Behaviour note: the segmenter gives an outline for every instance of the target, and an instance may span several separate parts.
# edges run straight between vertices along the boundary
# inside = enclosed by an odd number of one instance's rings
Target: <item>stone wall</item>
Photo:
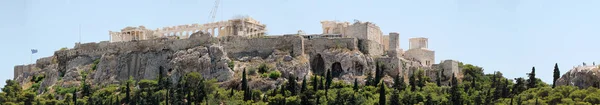
[[[223,37],[220,42],[224,47],[225,51],[228,53],[230,58],[237,58],[237,59],[248,56],[251,57],[256,57],[256,56],[264,58],[268,57],[274,50],[278,50],[288,52],[294,56],[301,56],[304,52],[304,45],[303,47],[304,40],[301,36],[289,35],[283,36],[276,36],[257,38],[239,37],[233,36]]]
[[[435,52],[430,50],[424,49],[410,49],[405,52],[404,53],[404,58],[411,60],[415,60],[420,62],[421,65],[426,66],[430,66],[434,63],[435,59],[434,54],[435,56]]]
[[[98,43],[94,43],[76,44],[73,49],[61,50],[55,52],[54,57],[56,57],[59,72],[63,73],[70,69],[77,66],[87,65],[97,59],[99,59],[105,54],[119,54],[135,52],[151,52],[170,51],[172,52],[190,48],[203,45],[205,46],[211,43],[215,43],[214,38],[212,38],[210,34],[206,34],[199,32],[194,34],[188,39],[157,39],[136,41],[124,42],[115,42],[111,43],[107,41],[105,41]]]
[[[384,54],[384,49],[382,45],[374,41],[370,40],[363,40],[359,39],[358,42],[358,46],[361,52],[365,53],[366,55],[375,56],[380,56]]]
[[[305,47],[304,53],[311,55],[314,55],[321,52],[327,50],[325,49],[337,48],[341,48],[350,50],[352,50],[350,51],[359,49],[357,47],[358,43],[356,38],[312,38],[314,39],[306,40],[304,42],[304,49]]]
[[[20,65],[14,66],[14,73],[13,80],[15,80],[20,83],[24,83],[22,82],[27,81],[27,78],[32,75],[35,71],[35,66],[37,65],[33,64],[28,64],[30,65]]]

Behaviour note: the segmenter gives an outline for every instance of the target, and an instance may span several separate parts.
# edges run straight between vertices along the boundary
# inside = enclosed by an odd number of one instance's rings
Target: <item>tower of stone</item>
[[[408,49],[427,49],[428,47],[428,38],[418,37],[420,38],[413,38],[409,39],[409,44],[410,48]]]

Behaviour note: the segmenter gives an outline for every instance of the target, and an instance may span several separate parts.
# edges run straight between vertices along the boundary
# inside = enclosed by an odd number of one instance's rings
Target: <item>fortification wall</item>
[[[383,45],[382,45],[377,42],[370,40],[359,39],[358,42],[358,46],[361,52],[365,53],[366,55],[375,56],[380,56],[384,54],[384,49]]]
[[[314,54],[319,53],[326,50],[326,49],[337,48],[341,48],[351,50],[357,50],[358,43],[356,38],[312,38],[314,39],[306,40],[305,39],[304,48],[305,48],[304,53],[311,55],[316,55]]]
[[[355,24],[348,26],[345,33],[343,33],[343,36],[346,37],[353,37],[359,39],[367,39],[367,27],[369,27],[365,24],[355,23]]]
[[[430,50],[424,49],[410,49],[405,52],[404,53],[404,57],[407,59],[419,61],[421,65],[426,66],[430,66],[434,63],[435,59],[434,54],[435,52]]]
[[[25,79],[35,72],[35,66],[37,65],[33,64],[28,64],[30,65],[20,65],[14,66],[14,73],[13,80],[20,82],[18,83],[24,83],[21,81],[26,81]]]
[[[98,59],[104,54],[126,53],[133,52],[139,52],[160,51],[165,50],[176,51],[190,48],[202,45],[207,45],[211,43],[215,43],[215,39],[210,36],[210,34],[205,34],[201,32],[193,34],[190,38],[186,39],[166,39],[166,38],[147,40],[136,41],[122,42],[112,42],[105,41],[97,43],[92,43],[78,44],[72,49],[62,50],[56,51],[54,55],[58,62],[59,66],[59,70],[66,70],[67,61],[78,57],[91,60]]]
[[[299,56],[303,54],[304,50],[304,45],[303,47],[304,40],[301,36],[289,35],[283,36],[274,36],[259,38],[251,38],[245,37],[231,36],[223,37],[220,41],[224,48],[230,58],[241,58],[247,56],[258,56],[264,58],[268,57],[275,50],[279,50],[285,52],[289,52],[293,56]]]

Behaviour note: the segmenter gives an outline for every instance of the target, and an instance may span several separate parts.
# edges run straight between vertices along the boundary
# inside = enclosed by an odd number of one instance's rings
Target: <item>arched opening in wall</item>
[[[363,75],[364,73],[364,65],[360,64],[361,63],[354,61],[356,62],[353,62],[354,69],[355,71],[355,75]]]
[[[311,61],[311,69],[313,73],[314,74],[323,76],[325,72],[325,66],[324,62],[325,63],[323,59],[320,54],[315,55],[317,56],[312,57],[313,59]]]
[[[331,65],[331,70],[332,74],[330,74],[334,77],[338,77],[342,75],[341,74],[343,71],[342,67],[340,62],[336,62]]]

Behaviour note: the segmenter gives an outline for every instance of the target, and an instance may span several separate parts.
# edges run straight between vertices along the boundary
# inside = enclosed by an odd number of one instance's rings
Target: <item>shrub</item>
[[[281,73],[279,71],[275,70],[273,72],[272,70],[269,74],[269,78],[274,79],[276,79],[280,77],[281,75]]]
[[[62,47],[64,48],[60,48],[59,51],[69,50],[68,49],[67,47]]]
[[[258,71],[254,68],[250,68],[248,72],[249,75],[256,75],[258,73],[255,71]]]
[[[96,59],[93,63],[92,66],[92,70],[96,70],[97,69],[97,65],[100,61],[100,59]]]
[[[234,61],[230,61],[229,63],[228,61],[228,67],[232,70],[234,70],[235,65]]]
[[[259,65],[258,70],[259,73],[265,73],[267,72],[272,68],[267,65],[268,64],[262,63],[263,64]]]

